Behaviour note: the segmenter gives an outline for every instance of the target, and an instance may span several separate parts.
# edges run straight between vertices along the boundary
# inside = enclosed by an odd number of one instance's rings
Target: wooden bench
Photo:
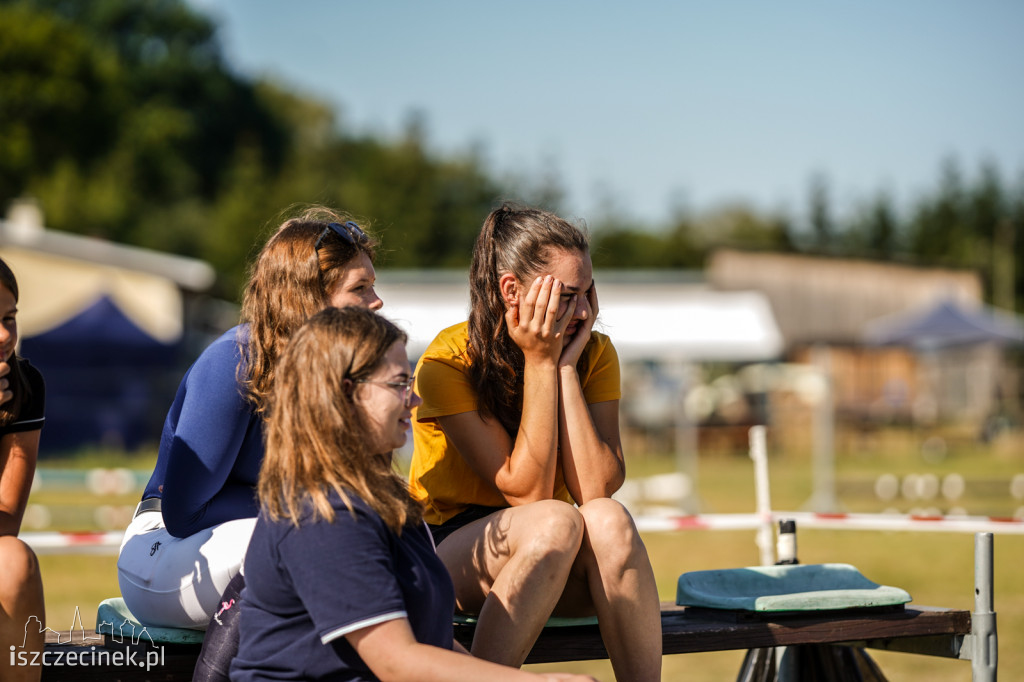
[[[967,611],[919,606],[883,610],[843,611],[757,615],[727,611],[681,607],[671,602],[662,602],[662,634],[664,655],[812,644],[838,644],[921,653],[957,658],[960,654],[964,637],[971,634],[972,614]],[[527,663],[540,663],[608,658],[596,624],[545,629],[527,658]],[[456,638],[466,646],[472,641],[473,626],[456,625]]]
[[[972,630],[972,615],[969,611],[913,606],[898,609],[780,614],[765,616],[682,607],[664,601],[662,610],[663,646],[665,655],[811,644],[840,644],[918,653],[956,658],[961,657],[964,639]],[[102,644],[90,630],[83,633],[51,633],[47,643],[47,657],[61,656],[64,664],[73,659],[75,664],[43,667],[43,680],[110,681],[121,680],[125,682],[190,680],[199,651],[199,645],[150,645],[147,641],[135,646],[108,640]],[[596,624],[545,628],[527,659],[528,664],[608,658]],[[456,624],[456,638],[466,646],[472,641],[473,624]],[[111,658],[118,652],[122,652],[118,661]],[[134,649],[131,661],[126,660]]]
[[[995,682],[997,663],[996,615],[993,609],[993,558],[991,533],[977,533],[975,547],[975,612],[913,605],[831,611],[765,612],[730,611],[678,606],[672,602],[662,602],[662,638],[664,655],[730,650],[752,650],[803,645],[827,646],[831,645],[888,650],[970,660],[974,682]],[[94,632],[56,633],[49,632],[45,653],[51,661],[59,657],[65,664],[44,666],[41,678],[47,682],[61,680],[117,682],[172,682],[190,680],[200,648],[199,644],[160,644],[117,642],[108,634],[100,640]],[[608,658],[596,624],[545,627],[526,660],[529,664]],[[475,629],[473,623],[455,623],[455,638],[468,647]]]

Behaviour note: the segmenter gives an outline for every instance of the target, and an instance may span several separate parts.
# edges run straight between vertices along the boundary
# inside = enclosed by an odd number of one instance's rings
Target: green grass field
[[[907,589],[916,604],[973,609],[973,536],[967,533],[890,531],[798,530],[799,556],[803,563],[843,562],[852,564],[873,581]],[[1012,516],[1022,503],[1009,493],[1009,481],[1015,474],[1024,473],[1024,450],[1019,439],[1007,437],[985,449],[968,443],[951,449],[942,461],[927,463],[901,433],[882,438],[873,450],[842,454],[837,460],[838,489],[851,491],[840,498],[847,511],[878,512],[893,506],[904,512],[916,503],[904,501],[882,502],[865,493],[871,486],[846,484],[874,480],[880,473],[945,475],[953,472],[988,483],[955,502],[970,514]],[[674,599],[677,576],[684,571],[756,565],[759,559],[753,531],[694,531],[646,534],[644,538],[654,566],[662,599]],[[48,624],[56,629],[67,629],[78,606],[87,626],[92,623],[99,600],[118,593],[114,556],[71,555],[45,555],[40,557],[46,589]],[[1024,679],[1024,652],[1019,648],[1024,622],[1024,535],[997,534],[995,540],[995,608],[998,613],[1000,679]],[[708,453],[701,457],[699,491],[705,512],[753,512],[753,466],[744,454]],[[780,455],[769,448],[773,509],[796,510],[811,496],[812,471],[807,453]],[[871,652],[891,681],[906,680],[954,681],[971,679],[970,662],[904,654]],[[663,680],[734,680],[742,659],[742,651],[665,657]],[[538,669],[585,672],[607,682],[613,679],[609,665],[602,661],[528,667]],[[640,476],[672,470],[672,458],[651,456],[631,460],[630,476]],[[33,501],[57,502],[55,493],[40,491]],[[997,490],[992,482],[1003,480],[1008,484]],[[89,496],[79,496],[75,501],[89,503]],[[949,506],[941,498],[932,505]],[[92,504],[111,504],[105,498]]]

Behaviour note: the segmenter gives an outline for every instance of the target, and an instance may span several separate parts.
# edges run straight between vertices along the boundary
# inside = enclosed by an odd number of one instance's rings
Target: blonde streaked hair
[[[356,307],[326,308],[312,316],[293,335],[282,354],[269,405],[266,434],[266,451],[257,485],[261,506],[271,520],[287,519],[296,525],[311,507],[313,517],[334,521],[334,512],[329,499],[332,490],[338,494],[351,513],[353,509],[350,494],[358,495],[398,534],[405,525],[422,520],[422,506],[411,497],[406,482],[394,468],[389,454],[369,450],[369,432],[365,412],[353,399],[355,383],[371,376],[383,363],[388,350],[397,342],[406,343],[407,335],[388,320],[368,310]]]
[[[252,265],[244,294],[241,315],[242,321],[248,323],[249,336],[243,362],[239,365],[239,377],[256,411],[265,415],[267,401],[273,385],[279,355],[292,334],[306,319],[327,305],[327,296],[341,281],[347,268],[361,252],[373,260],[378,242],[370,235],[366,242],[349,243],[328,229],[318,252],[314,245],[331,222],[345,223],[351,217],[323,206],[313,206],[304,209],[299,215],[283,222],[266,243]]]

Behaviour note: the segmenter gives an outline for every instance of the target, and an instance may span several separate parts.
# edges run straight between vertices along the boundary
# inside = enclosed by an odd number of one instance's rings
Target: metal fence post
[[[993,579],[994,575],[993,548],[993,534],[989,532],[980,532],[975,534],[975,606],[972,616],[971,648],[972,678],[974,682],[995,682],[997,678],[998,648],[996,625],[996,614],[993,609],[994,603]]]

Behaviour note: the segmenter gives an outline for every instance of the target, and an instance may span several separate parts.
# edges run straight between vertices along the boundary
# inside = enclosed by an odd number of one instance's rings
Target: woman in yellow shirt
[[[413,493],[426,504],[425,517],[438,544],[438,553],[454,580],[457,609],[479,616],[471,653],[506,665],[521,665],[549,616],[596,615],[617,679],[638,682],[660,679],[661,655],[660,604],[648,555],[629,513],[610,497],[622,484],[625,474],[619,429],[619,369],[616,351],[606,335],[591,331],[599,308],[585,232],[550,212],[506,204],[489,214],[475,243],[471,273],[470,320],[441,332],[418,361],[416,389],[424,401],[414,415],[414,452],[410,478]]]

